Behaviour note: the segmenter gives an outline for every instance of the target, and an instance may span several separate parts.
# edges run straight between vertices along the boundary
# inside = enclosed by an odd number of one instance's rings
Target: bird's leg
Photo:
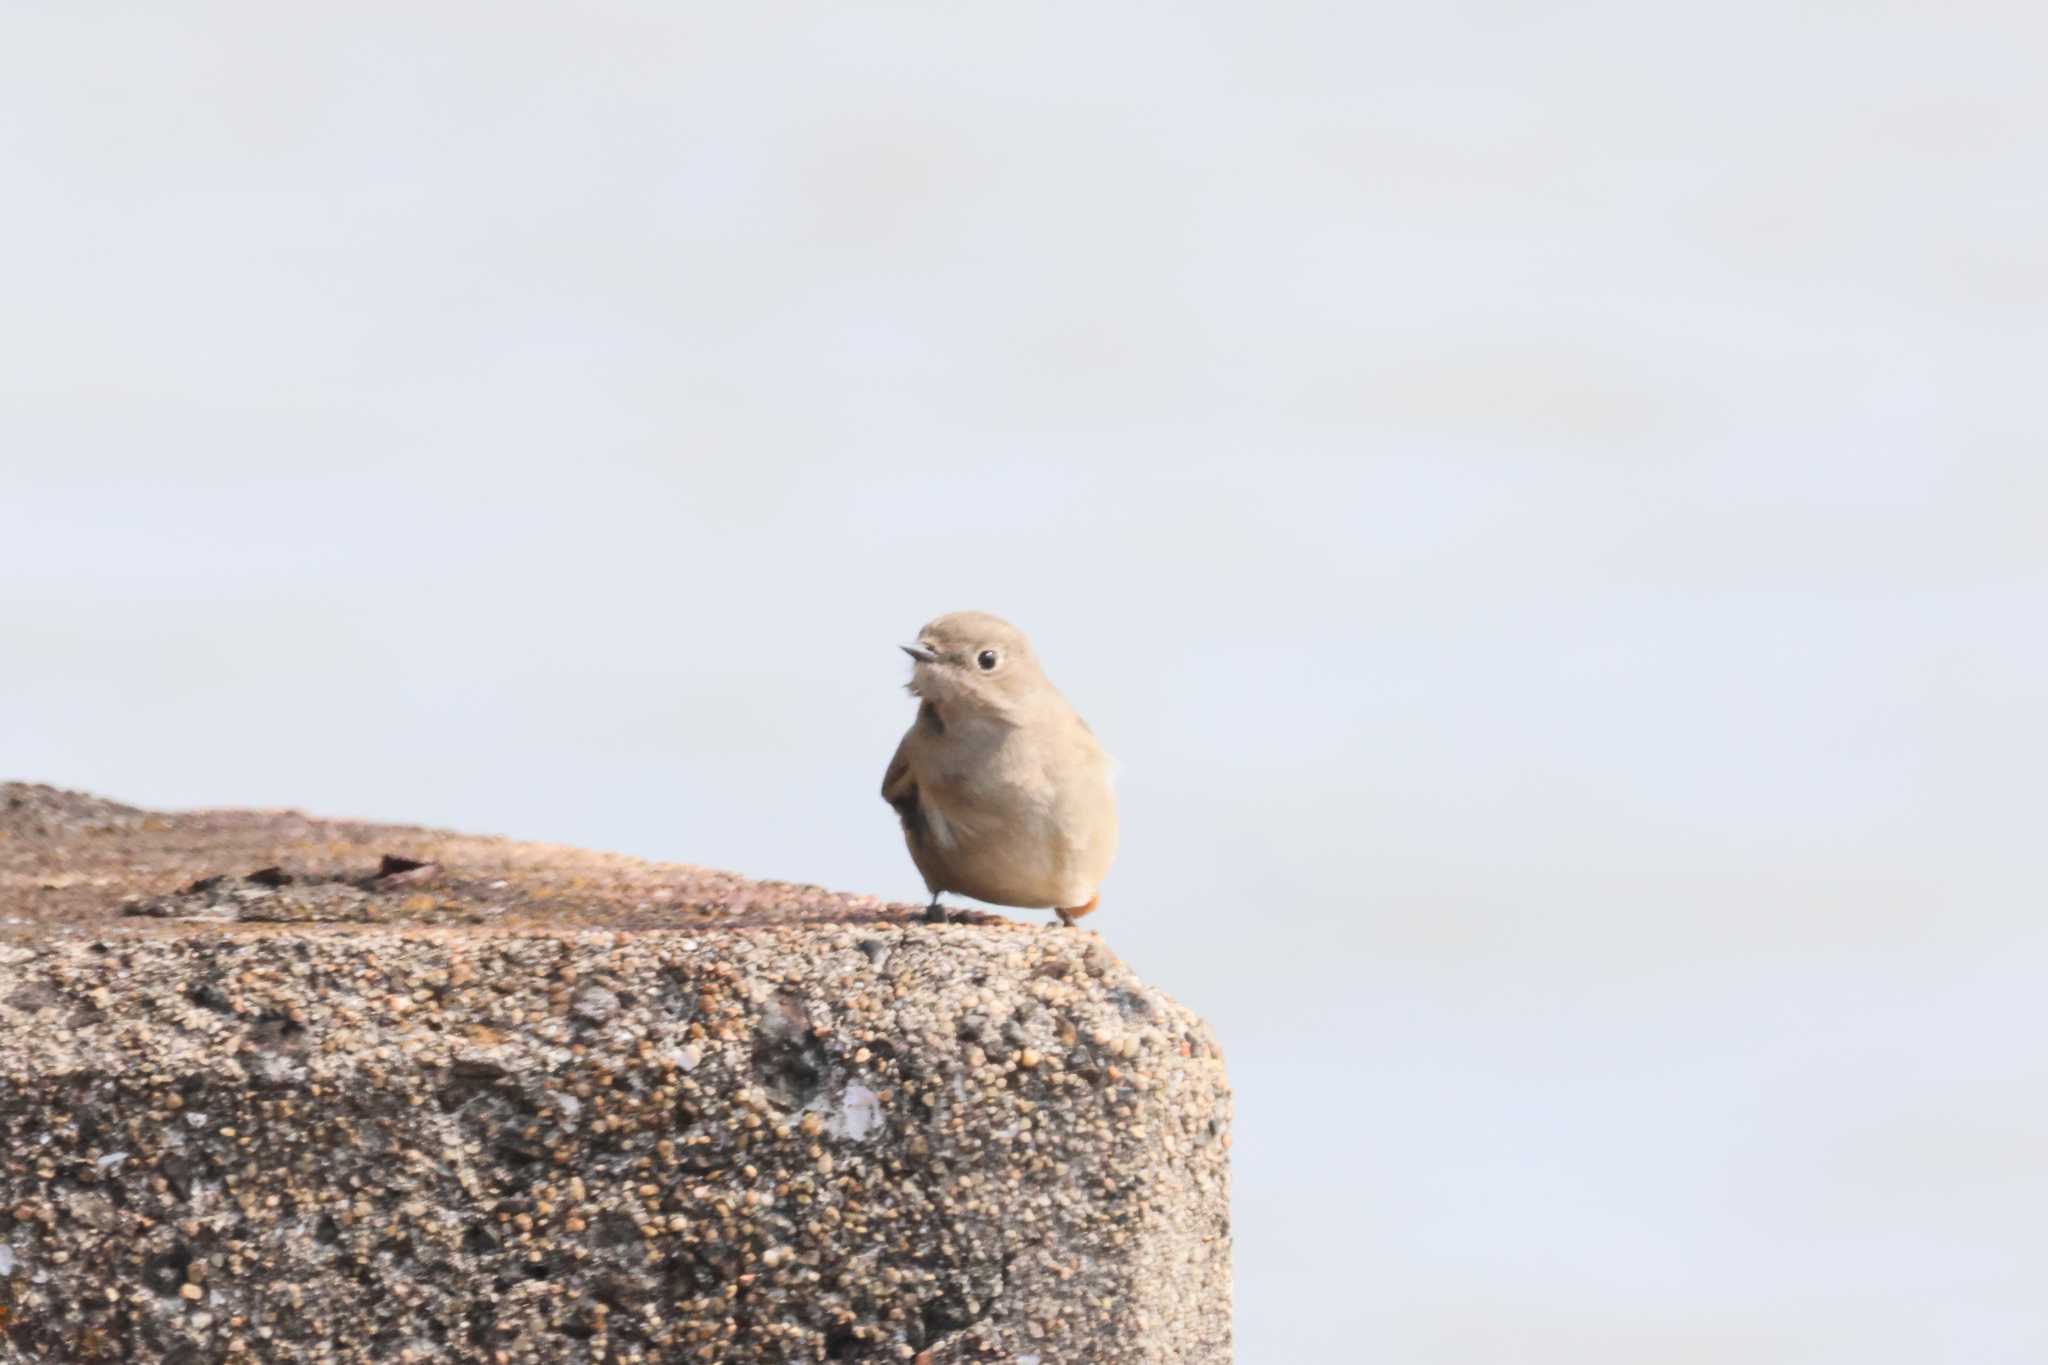
[[[949,922],[950,917],[947,911],[940,904],[939,893],[934,892],[930,903],[924,915],[925,922],[929,924],[941,924]]]
[[[1081,906],[1066,908],[1055,907],[1055,913],[1062,925],[1069,928],[1074,927],[1077,919],[1094,911],[1099,905],[1099,894]]]

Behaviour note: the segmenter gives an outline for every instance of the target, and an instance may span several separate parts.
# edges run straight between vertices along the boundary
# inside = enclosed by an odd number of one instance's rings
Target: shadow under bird
[[[926,919],[945,922],[940,893],[950,892],[1003,906],[1052,909],[1066,926],[1098,907],[1099,886],[1114,856],[1118,830],[1111,762],[1084,721],[1046,677],[1026,636],[1006,621],[982,612],[957,612],[934,619],[920,631],[917,644],[900,646],[915,660],[909,691],[920,699],[917,716],[897,747],[883,780],[882,795],[900,817],[907,847],[932,896]]]

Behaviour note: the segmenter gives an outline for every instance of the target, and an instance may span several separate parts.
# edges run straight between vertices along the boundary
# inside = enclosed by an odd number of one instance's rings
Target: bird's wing
[[[917,810],[918,800],[917,786],[910,767],[908,752],[912,735],[906,732],[887,768],[881,787],[881,795],[906,821],[912,818]]]

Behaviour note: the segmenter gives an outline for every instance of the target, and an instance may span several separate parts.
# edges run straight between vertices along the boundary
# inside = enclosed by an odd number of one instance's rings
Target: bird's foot
[[[951,916],[935,896],[925,912],[923,921],[928,924],[944,924],[950,922]]]

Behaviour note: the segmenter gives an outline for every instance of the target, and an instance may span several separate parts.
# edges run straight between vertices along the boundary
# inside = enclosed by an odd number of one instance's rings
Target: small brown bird
[[[938,896],[948,891],[1005,906],[1052,909],[1066,926],[1098,907],[1098,887],[1114,856],[1118,828],[1110,762],[1090,730],[1044,674],[1026,636],[1008,623],[984,612],[958,612],[939,617],[924,627],[916,645],[900,646],[916,661],[909,690],[920,699],[919,711],[886,770],[881,795],[899,814],[910,854],[932,895],[927,920],[945,922]]]

